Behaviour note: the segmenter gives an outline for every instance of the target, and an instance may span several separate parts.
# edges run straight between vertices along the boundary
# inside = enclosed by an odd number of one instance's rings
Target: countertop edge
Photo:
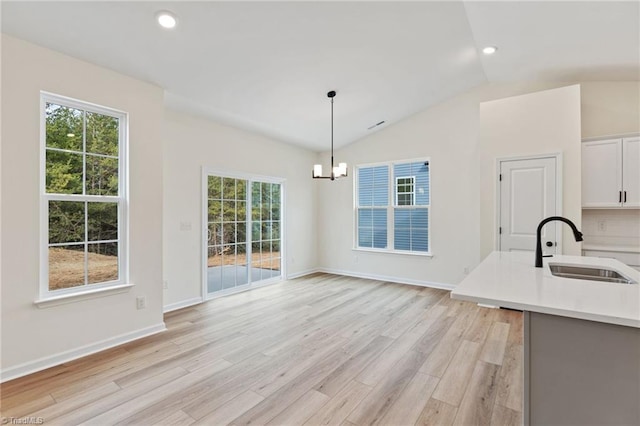
[[[473,296],[455,293],[455,290],[452,290],[450,296],[452,299],[495,306],[512,309],[546,314],[591,321],[635,328],[640,328],[640,320],[634,320],[610,316],[586,313],[547,307],[530,305],[523,303],[493,299],[477,296]]]

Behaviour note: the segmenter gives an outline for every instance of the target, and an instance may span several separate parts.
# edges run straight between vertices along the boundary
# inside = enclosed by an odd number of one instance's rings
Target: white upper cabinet
[[[640,137],[599,140],[582,143],[582,206],[587,208],[640,207],[640,174],[639,170],[640,164]]]
[[[623,192],[623,205],[627,207],[640,207],[640,137],[623,138]]]

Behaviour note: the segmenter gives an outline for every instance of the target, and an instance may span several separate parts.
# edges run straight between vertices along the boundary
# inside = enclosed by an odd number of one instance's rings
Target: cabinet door
[[[621,206],[620,194],[622,190],[622,139],[617,139],[586,142],[582,143],[582,207],[600,208],[605,207],[617,207]]]
[[[623,205],[626,207],[640,207],[640,137],[624,138],[623,141],[623,189],[626,193],[626,201]]]

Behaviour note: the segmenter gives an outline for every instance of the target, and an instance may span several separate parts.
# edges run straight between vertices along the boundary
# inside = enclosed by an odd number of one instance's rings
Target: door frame
[[[282,281],[286,279],[286,202],[286,179],[278,177],[260,175],[248,173],[230,171],[206,166],[202,166],[201,177],[201,225],[199,230],[201,241],[201,290],[202,300],[204,301],[269,285]],[[206,231],[208,228],[208,175],[214,175],[226,178],[230,178],[271,183],[280,184],[281,188],[280,221],[280,246],[281,272],[280,277],[276,277],[261,281],[259,284],[252,283],[220,291],[212,295],[208,293],[207,280],[207,266],[208,240]],[[248,184],[247,189],[249,194],[250,188]],[[247,202],[251,202],[250,195]]]
[[[547,153],[515,156],[499,157],[495,158],[495,174],[494,178],[496,195],[494,209],[494,249],[500,252],[500,238],[499,229],[501,222],[501,184],[499,178],[502,163],[510,161],[528,160],[532,160],[548,158],[554,158],[556,162],[556,215],[561,216],[563,208],[562,201],[563,177],[562,173],[563,167],[563,156],[562,152],[556,152],[552,153]],[[559,226],[556,227],[557,254],[562,254],[562,228]]]

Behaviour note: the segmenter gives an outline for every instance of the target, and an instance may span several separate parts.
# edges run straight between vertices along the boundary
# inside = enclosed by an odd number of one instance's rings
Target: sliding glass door
[[[280,279],[282,267],[281,246],[281,229],[282,183],[245,178],[206,173],[206,248],[205,281],[206,294],[210,296],[237,291]]]

